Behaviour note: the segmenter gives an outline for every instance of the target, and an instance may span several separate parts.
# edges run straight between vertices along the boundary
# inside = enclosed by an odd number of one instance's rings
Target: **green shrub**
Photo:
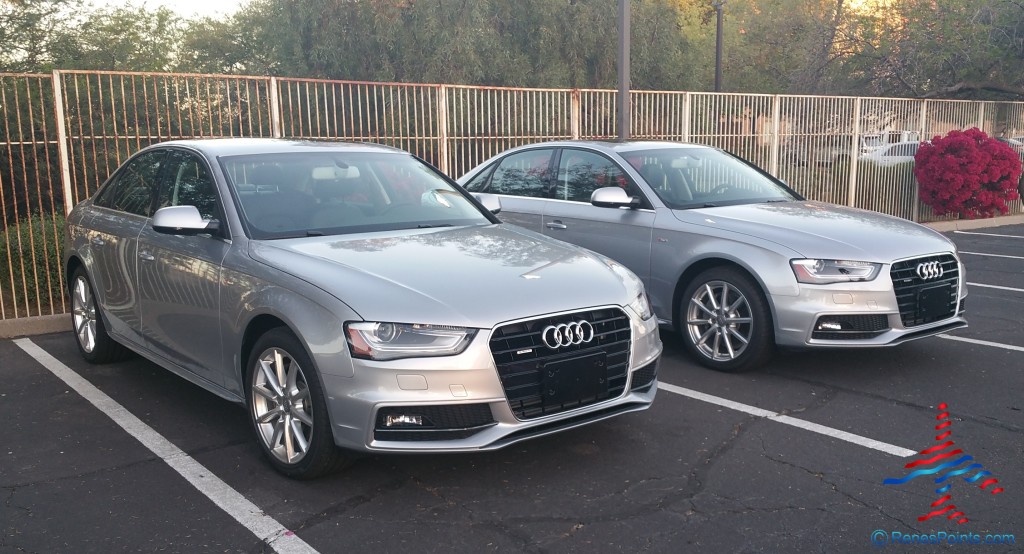
[[[65,218],[63,214],[35,214],[6,227],[0,240],[0,287],[5,305],[3,317],[13,317],[15,306],[19,315],[42,315],[62,312],[61,301],[64,294],[62,280],[61,255]],[[25,314],[26,304],[29,313]]]

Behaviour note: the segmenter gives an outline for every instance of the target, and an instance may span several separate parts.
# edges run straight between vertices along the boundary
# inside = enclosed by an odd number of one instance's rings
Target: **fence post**
[[[441,172],[454,178],[457,176],[451,174],[451,167],[449,156],[448,113],[448,89],[447,85],[439,85],[438,90],[436,110],[437,110],[438,140],[438,168]]]
[[[913,180],[912,211],[912,221],[919,222],[920,203],[919,194],[919,184],[915,176]],[[923,100],[922,103],[920,119],[920,132],[919,139],[925,139],[927,136],[927,112],[928,100]]]
[[[75,204],[71,182],[68,139],[65,124],[65,119],[63,95],[59,70],[52,70],[52,85],[54,97],[54,110],[57,135],[57,145],[61,174],[65,215],[69,214]]]
[[[860,147],[859,143],[860,139],[861,105],[862,98],[857,96],[854,100],[853,117],[853,133],[851,149],[849,161],[849,182],[847,204],[851,207],[856,207],[856,194],[857,176],[859,164]]]
[[[779,166],[781,136],[781,99],[779,95],[773,95],[772,118],[772,133],[770,145],[770,173],[774,176],[778,176]]]
[[[271,76],[269,82],[268,89],[268,96],[270,105],[271,117],[271,136],[274,138],[283,138],[282,119],[282,112],[280,102],[278,87],[277,77]]]
[[[985,101],[980,101],[979,104],[978,127],[979,130],[985,131],[984,119],[985,117]],[[991,131],[989,134],[992,135]],[[992,131],[994,132],[994,127]]]
[[[683,119],[682,126],[682,140],[685,142],[690,142],[690,133],[691,117],[692,101],[691,94],[688,90],[684,95],[682,114]]]
[[[571,99],[570,126],[572,140],[579,140],[580,136],[581,122],[581,94],[580,89],[576,88],[570,89]]]

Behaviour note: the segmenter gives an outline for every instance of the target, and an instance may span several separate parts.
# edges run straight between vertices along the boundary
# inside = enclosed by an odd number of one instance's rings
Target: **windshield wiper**
[[[420,224],[416,227],[421,229],[428,228],[447,227],[451,227],[454,225],[450,224]]]

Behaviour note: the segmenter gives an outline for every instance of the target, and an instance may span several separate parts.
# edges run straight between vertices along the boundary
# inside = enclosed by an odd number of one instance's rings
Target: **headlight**
[[[791,261],[791,265],[798,281],[802,283],[813,284],[825,284],[841,282],[864,281],[873,280],[879,273],[882,264],[868,262],[840,260],[799,259]]]
[[[346,325],[346,332],[350,351],[353,357],[365,359],[382,360],[415,357],[448,356],[458,354],[465,350],[475,335],[476,330],[459,327],[435,325],[376,322],[351,322]]]
[[[647,320],[651,318],[653,314],[649,301],[645,292],[641,292],[632,302],[628,304],[628,307],[643,320]]]

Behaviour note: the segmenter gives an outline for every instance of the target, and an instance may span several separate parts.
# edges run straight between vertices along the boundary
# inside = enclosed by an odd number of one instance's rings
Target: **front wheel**
[[[684,346],[702,365],[718,371],[737,372],[753,369],[763,364],[770,358],[774,348],[771,314],[760,288],[749,276],[731,267],[717,267],[705,271],[696,276],[685,289],[679,312]]]
[[[348,463],[348,457],[343,455],[334,443],[323,390],[313,363],[296,337],[285,328],[276,328],[267,332],[256,342],[249,357],[248,384],[246,388],[248,412],[260,446],[275,469],[289,477],[300,479],[311,479],[337,470]]]

